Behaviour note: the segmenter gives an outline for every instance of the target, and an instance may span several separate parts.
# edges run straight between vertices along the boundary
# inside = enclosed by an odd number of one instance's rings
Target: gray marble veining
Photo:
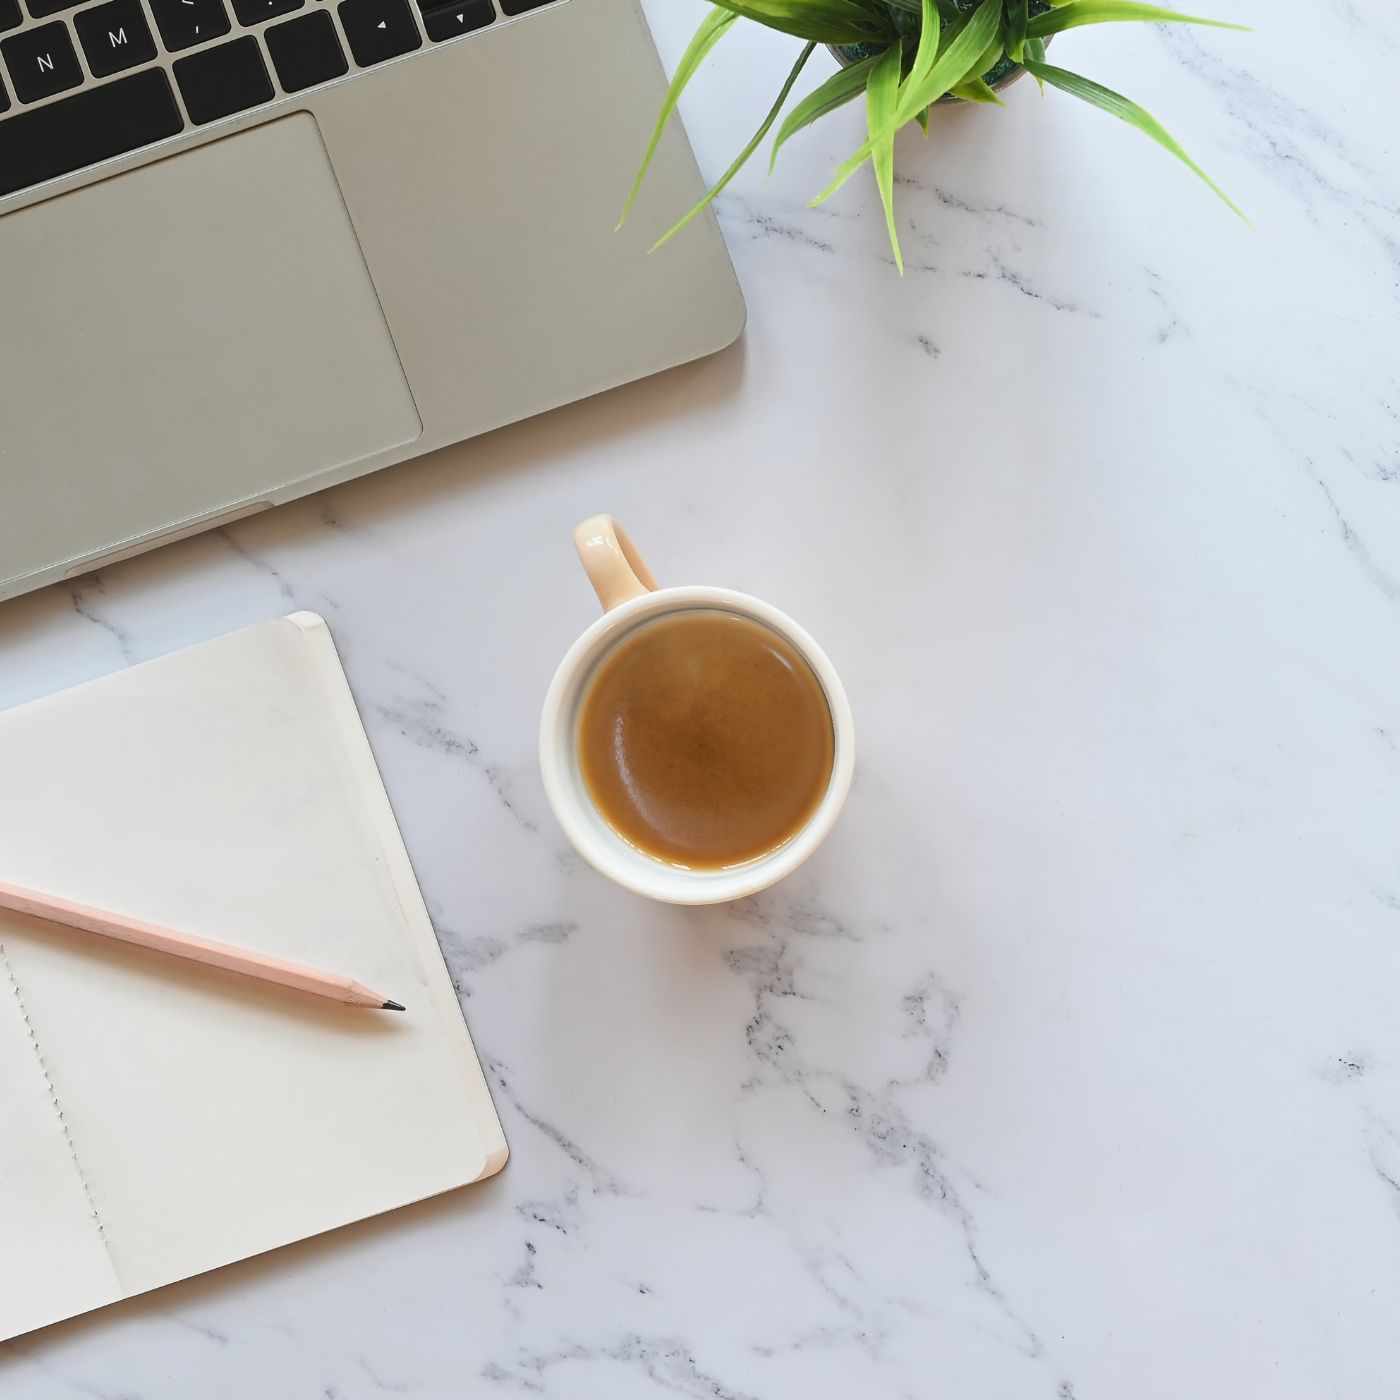
[[[446,1397],[1091,1400],[1268,1395],[1273,1400],[1390,1400],[1400,1366],[1400,526],[1400,179],[1390,107],[1400,16],[1381,0],[1218,2],[1209,12],[1259,25],[1251,36],[1119,26],[1064,36],[1056,58],[1128,93],[1158,115],[1251,216],[1250,230],[1136,132],[1023,81],[1000,111],[953,110],[900,141],[898,201],[909,275],[895,277],[873,188],[860,178],[820,210],[805,203],[862,135],[855,107],[793,140],[768,179],[756,161],[719,207],[752,312],[745,342],[723,356],[0,608],[0,704],[10,704],[297,606],[330,619],[514,1150],[507,1172],[480,1187],[0,1347],[5,1400]],[[538,707],[553,667],[595,606],[568,545],[571,525],[598,509],[625,519],[662,579],[730,584],[766,596],[811,627],[847,678],[861,739],[848,812],[816,860],[790,883],[728,909],[674,910],[638,903],[578,862],[549,817],[534,763]],[[703,167],[719,172],[753,131],[791,45],[740,26],[718,50],[683,106]],[[666,60],[673,65],[701,9],[651,5]]]

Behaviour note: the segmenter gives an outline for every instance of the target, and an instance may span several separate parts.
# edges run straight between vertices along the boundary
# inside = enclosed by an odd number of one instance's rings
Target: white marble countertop
[[[720,207],[752,316],[742,345],[702,363],[0,608],[0,703],[9,704],[295,607],[322,611],[334,629],[514,1149],[492,1183],[0,1347],[5,1400],[544,1396],[803,1400],[831,1396],[1045,1400],[1393,1397],[1400,1368],[1400,172],[1392,98],[1400,22],[1388,0],[1277,0],[1252,36],[1119,28],[1069,35],[1058,55],[1150,107],[1253,216],[1252,233],[1136,132],[1023,82],[1005,110],[940,114],[931,144],[901,140],[899,192],[910,275],[895,277],[868,178],[818,212],[804,204],[862,127],[858,108],[793,142],[770,181],[754,166]],[[857,783],[838,831],[798,879],[737,908],[684,912],[639,903],[571,859],[545,805],[533,756],[538,705],[555,662],[595,609],[567,539],[575,519],[605,508],[627,521],[664,580],[727,583],[765,596],[809,625],[844,672],[861,729]],[[736,31],[685,109],[703,167],[720,171],[762,113],[791,44]],[[673,63],[701,10],[654,0],[662,47]],[[1200,0],[1209,13],[1249,20],[1246,0]]]

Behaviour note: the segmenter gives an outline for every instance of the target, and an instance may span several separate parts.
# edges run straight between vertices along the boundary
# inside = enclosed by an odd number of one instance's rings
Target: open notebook
[[[0,911],[0,1339],[478,1179],[503,1166],[507,1148],[369,747],[324,621],[305,612],[267,622],[0,714],[0,878],[351,976],[406,1004],[403,1015],[352,1009]]]

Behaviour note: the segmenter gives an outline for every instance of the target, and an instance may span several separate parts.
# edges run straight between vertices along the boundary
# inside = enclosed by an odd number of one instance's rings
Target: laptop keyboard
[[[0,0],[0,198],[187,131],[267,104],[286,94],[295,94],[392,59],[484,28],[498,19],[542,7],[549,0],[258,0],[47,0]]]

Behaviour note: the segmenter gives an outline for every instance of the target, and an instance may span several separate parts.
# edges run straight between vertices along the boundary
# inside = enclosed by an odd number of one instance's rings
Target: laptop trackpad
[[[422,427],[314,118],[300,113],[0,218],[4,326],[0,332],[0,579],[91,555],[229,506],[274,497],[287,484],[417,438]]]

